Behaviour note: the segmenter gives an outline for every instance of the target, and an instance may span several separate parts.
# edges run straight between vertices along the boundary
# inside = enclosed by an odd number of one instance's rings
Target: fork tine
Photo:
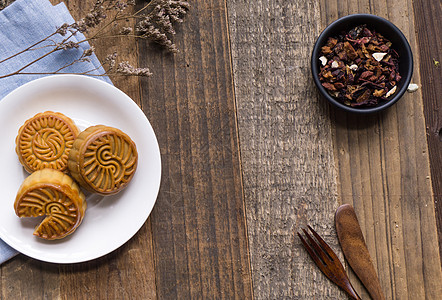
[[[306,241],[299,232],[297,233],[304,247],[310,256],[322,272],[333,282],[343,289],[352,299],[361,300],[353,288],[346,274],[345,270],[337,256],[324,240],[308,225],[307,226],[317,240],[313,239],[307,231],[303,227],[302,230],[307,238]]]
[[[300,239],[311,258],[312,258],[318,267],[322,270],[323,267],[325,267],[323,261],[318,258],[314,251],[310,246],[305,240],[299,232],[297,233]]]
[[[318,244],[305,229],[302,229],[308,240],[309,240],[310,244],[314,249],[316,254],[317,254],[324,264],[325,265],[329,265],[331,260],[330,257],[327,257],[327,254],[324,249],[321,249],[321,248]],[[317,239],[319,238],[315,235],[315,236]],[[311,230],[312,230],[310,226],[309,228]],[[321,245],[323,244],[321,243],[320,243]]]
[[[312,233],[325,251],[330,258],[331,259],[334,261],[339,261],[338,257],[325,241],[314,231],[310,225],[307,225],[307,226]]]

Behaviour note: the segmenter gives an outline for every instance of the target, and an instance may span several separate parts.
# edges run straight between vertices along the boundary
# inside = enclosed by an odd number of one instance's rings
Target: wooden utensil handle
[[[348,204],[344,204],[337,209],[335,216],[335,220],[336,228],[340,244],[342,248],[345,257],[353,270],[367,289],[369,293],[374,300],[385,300],[376,271],[372,262],[370,254],[367,247],[353,207]]]

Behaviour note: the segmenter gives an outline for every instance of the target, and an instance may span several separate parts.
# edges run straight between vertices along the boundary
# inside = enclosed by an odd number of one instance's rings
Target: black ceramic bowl
[[[374,15],[366,14],[353,14],[341,18],[329,25],[319,36],[314,46],[311,59],[311,65],[313,78],[316,85],[323,97],[336,106],[350,112],[366,114],[377,112],[383,110],[397,102],[403,95],[406,91],[411,80],[413,69],[413,58],[410,46],[407,40],[401,31],[396,26],[386,19]],[[368,107],[351,107],[340,102],[328,93],[326,89],[322,86],[318,75],[320,71],[320,63],[319,58],[321,55],[321,47],[325,45],[329,37],[337,36],[343,32],[347,32],[351,29],[359,25],[366,24],[368,29],[374,30],[379,33],[392,42],[392,47],[399,55],[399,72],[402,78],[397,85],[397,89],[394,95],[387,101],[380,103],[376,106]]]

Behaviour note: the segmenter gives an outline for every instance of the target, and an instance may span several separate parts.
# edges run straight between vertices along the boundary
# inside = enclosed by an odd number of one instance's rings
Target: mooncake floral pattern
[[[17,149],[17,153],[21,162],[29,173],[30,172],[46,168],[56,169],[62,171],[67,169],[68,154],[78,133],[74,123],[65,116],[59,113],[46,112],[37,115],[25,123],[20,130],[16,140]]]
[[[135,170],[136,156],[130,142],[123,137],[115,134],[105,134],[97,139],[87,147],[84,157],[84,175],[89,184],[99,191],[108,191],[114,189],[118,189],[121,185],[125,185],[130,179]]]
[[[104,195],[117,193],[125,187],[131,180],[136,170],[138,157],[136,147],[133,141],[124,133],[118,129],[102,125],[97,125],[89,128],[82,132],[74,144],[72,152],[69,159],[69,169],[74,178],[83,186],[91,192],[99,193]]]
[[[77,228],[82,220],[86,204],[82,198],[84,198],[77,185],[65,174],[55,170],[45,169],[34,173],[25,181],[19,192],[14,206],[16,213],[19,217],[30,217],[47,216],[34,231],[34,235],[49,240],[62,238],[71,233]]]

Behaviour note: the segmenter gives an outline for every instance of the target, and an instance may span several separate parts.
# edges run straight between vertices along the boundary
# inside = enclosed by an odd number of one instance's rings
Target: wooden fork
[[[317,240],[317,243],[304,228],[302,230],[307,238],[308,242],[305,240],[299,232],[297,233],[303,244],[310,256],[322,272],[333,282],[345,291],[352,299],[361,300],[361,299],[353,288],[343,267],[337,256],[333,251],[319,235],[308,225],[309,229]]]

